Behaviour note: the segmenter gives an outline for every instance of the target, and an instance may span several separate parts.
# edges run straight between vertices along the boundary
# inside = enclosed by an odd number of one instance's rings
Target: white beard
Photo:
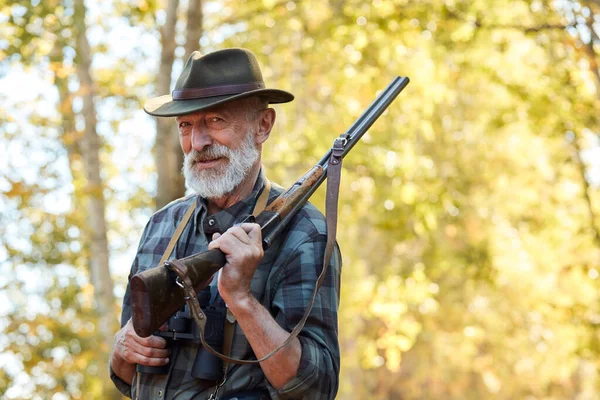
[[[250,129],[241,145],[237,150],[233,150],[226,146],[218,144],[213,144],[201,151],[192,150],[185,156],[182,171],[185,177],[186,185],[202,197],[209,199],[219,198],[232,192],[246,177],[251,167],[257,160],[260,154],[254,143],[254,131]],[[210,160],[220,157],[227,158],[227,163],[222,166],[218,166],[214,168],[198,170],[194,168],[195,161]]]

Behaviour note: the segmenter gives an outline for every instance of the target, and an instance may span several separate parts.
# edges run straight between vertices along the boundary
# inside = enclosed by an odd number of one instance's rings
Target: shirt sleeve
[[[138,271],[138,266],[139,252],[147,236],[149,229],[149,224],[147,224],[139,243],[138,250],[131,267],[123,300],[120,326],[123,327],[131,317],[130,291],[130,287],[129,283],[131,279]],[[131,389],[131,385],[126,382],[117,376],[112,368],[113,367],[109,364],[110,377],[117,388],[122,394],[130,398],[132,397]]]
[[[109,364],[110,372],[110,377],[113,382],[119,391],[124,395],[129,398],[132,398],[131,387],[131,385],[130,385],[117,376],[111,366]]]
[[[337,318],[339,303],[341,264],[341,255],[336,244],[323,284],[317,294],[314,305],[303,329],[298,336],[302,349],[301,357],[297,375],[280,390],[275,389],[267,382],[272,399],[333,399],[338,391],[340,360]],[[321,268],[326,245],[326,235],[319,234],[314,238],[310,239],[301,244],[293,251],[283,269],[282,277],[274,296],[273,305],[275,319],[286,330],[291,331],[302,317],[312,297]]]
[[[111,379],[119,391],[124,395],[130,398],[132,397],[131,392],[131,385],[127,383],[116,375],[110,364],[109,363],[110,377]],[[131,315],[130,296],[130,288],[128,283],[126,290],[124,297],[121,318],[121,328],[126,324],[129,319]],[[128,282],[134,274],[135,275],[137,268],[137,256],[136,256],[129,275]]]

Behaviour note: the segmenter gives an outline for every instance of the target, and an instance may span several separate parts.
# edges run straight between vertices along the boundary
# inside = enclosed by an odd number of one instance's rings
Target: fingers
[[[262,233],[260,225],[259,225],[255,223],[245,223],[239,226],[246,232],[246,233],[252,242],[257,243],[262,247]]]
[[[137,342],[133,341],[128,345],[126,350],[135,354],[139,354],[139,355],[151,358],[165,358],[169,356],[170,352],[167,348],[157,348],[145,346]]]
[[[228,229],[227,233],[229,233],[242,243],[247,245],[251,245],[252,243],[246,231],[243,229],[242,225],[235,226]]]
[[[231,228],[221,236],[209,244],[209,249],[220,249],[227,257],[227,262],[242,265],[262,259],[264,253],[262,246],[260,232],[257,234],[253,233],[254,240],[239,226]]]
[[[138,364],[154,366],[166,365],[169,361],[169,356],[170,352],[166,347],[166,341],[163,337],[153,336],[142,338],[137,335],[134,330],[130,320],[115,336],[116,341],[115,346],[115,350],[119,357],[131,364]]]
[[[151,348],[162,349],[166,348],[167,343],[165,339],[159,336],[151,335],[145,338],[138,336],[134,329],[132,324],[129,321],[124,328],[123,331],[124,340],[131,343],[137,343],[142,346]]]
[[[126,359],[129,358],[130,362],[138,364],[158,366],[167,364],[169,359],[170,351],[165,348],[153,348],[144,346],[137,342],[132,342],[130,347],[127,347],[124,351]]]
[[[214,235],[213,240],[208,245],[209,250],[218,249],[224,253],[226,257],[226,261],[225,268],[221,269],[218,280],[219,293],[227,303],[248,297],[251,290],[251,282],[256,270],[264,256],[264,251],[262,245],[262,237],[260,225],[253,223],[244,223],[237,226],[233,226],[221,235]]]
[[[242,244],[251,245],[256,245],[262,247],[262,237],[260,225],[253,223],[243,223],[243,224],[231,227],[222,235],[218,233],[213,234],[212,241],[209,245],[209,249],[211,249],[210,244],[213,244],[213,248],[219,248],[221,243],[225,242],[225,238],[230,239],[234,238]],[[237,244],[233,240],[230,244]]]
[[[208,250],[217,249],[219,249],[221,244],[221,241],[217,240],[223,236],[219,233],[214,233],[212,239],[212,240],[208,245]]]
[[[166,348],[167,344],[166,340],[163,338],[159,336],[152,335],[146,338],[142,338],[138,337],[139,338],[138,342],[142,345],[147,347],[159,349],[163,349]]]

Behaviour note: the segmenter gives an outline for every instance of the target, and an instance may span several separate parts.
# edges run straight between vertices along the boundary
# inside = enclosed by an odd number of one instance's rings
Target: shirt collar
[[[237,222],[241,221],[241,219],[251,214],[262,189],[265,185],[266,181],[262,167],[258,176],[252,191],[247,197],[239,201],[228,208],[210,216],[206,217],[207,200],[197,195],[196,202],[196,209],[194,217],[194,232],[198,235],[202,229],[210,242],[213,233],[223,233]]]

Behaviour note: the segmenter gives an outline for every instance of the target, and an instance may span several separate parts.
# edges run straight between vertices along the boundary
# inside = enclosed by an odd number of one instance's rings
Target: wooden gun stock
[[[184,293],[178,284],[175,273],[170,270],[168,260],[164,265],[147,270],[132,277],[130,283],[132,311],[132,320],[136,333],[141,337],[147,337],[157,330],[176,312],[185,304]],[[213,275],[226,264],[225,256],[219,249],[198,253],[180,260],[188,267],[188,274],[194,284],[194,288],[198,292],[206,287],[210,282]]]

